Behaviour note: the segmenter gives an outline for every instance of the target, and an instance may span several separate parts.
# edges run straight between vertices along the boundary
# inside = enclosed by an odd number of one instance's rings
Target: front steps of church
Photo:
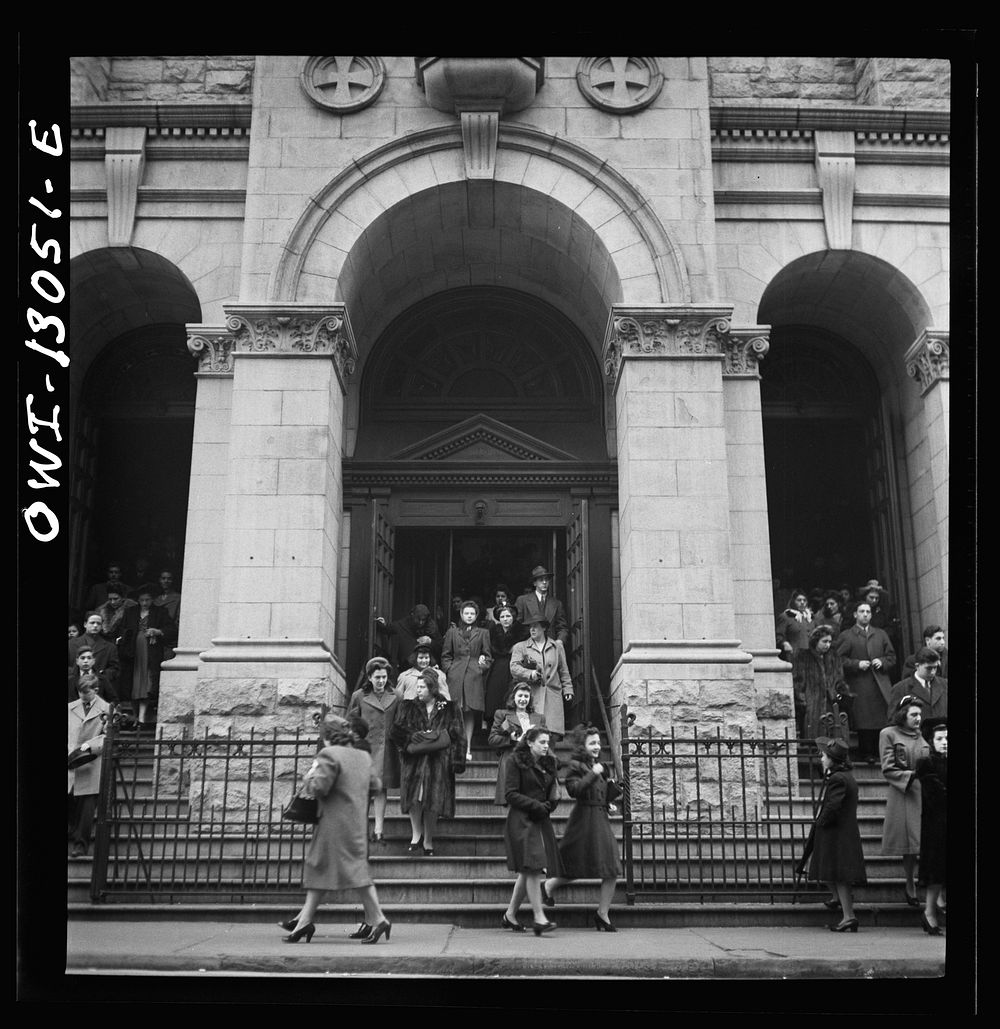
[[[514,876],[507,868],[502,834],[506,809],[494,804],[497,761],[493,750],[474,746],[474,760],[456,782],[456,818],[439,822],[432,856],[407,853],[411,826],[390,794],[383,845],[370,844],[371,868],[382,906],[392,921],[438,923],[481,928],[495,926],[510,897]],[[172,836],[147,843],[149,859],[168,861],[178,890],[172,901],[165,890],[155,899],[138,891],[118,895],[99,905],[89,902],[91,856],[67,859],[69,916],[75,919],[196,920],[245,922],[289,917],[302,901],[300,858],[289,855],[289,844],[266,846],[268,877],[285,885],[256,888],[247,872],[259,858],[240,837],[226,840],[224,866],[213,868],[211,889],[200,882],[196,856],[181,862]],[[761,838],[760,859],[747,862],[741,854],[756,852],[740,845],[740,858],[734,862],[731,839],[702,845],[700,860],[692,855],[690,839],[675,843],[684,876],[713,867],[715,880],[700,894],[685,890],[626,905],[624,877],[620,882],[611,914],[619,927],[748,926],[819,925],[829,922],[831,915],[820,902],[826,895],[813,883],[794,896],[786,890],[769,895],[767,841]],[[919,916],[903,903],[902,858],[880,854],[882,824],[887,786],[879,770],[862,765],[854,769],[859,785],[859,817],[869,885],[855,890],[856,910],[863,925],[911,925]],[[561,888],[553,916],[561,925],[589,926],[596,905],[597,881],[580,881]],[[358,904],[324,904],[330,918],[360,919]],[[552,816],[557,836],[561,836],[573,803],[567,797]],[[812,804],[806,799],[795,803],[797,817],[811,818]],[[786,843],[781,867],[799,855]],[[157,803],[157,814],[184,805]],[[612,820],[616,835],[622,834],[620,817]],[[771,864],[779,855],[775,842],[771,841]],[[183,821],[186,810],[174,811]]]

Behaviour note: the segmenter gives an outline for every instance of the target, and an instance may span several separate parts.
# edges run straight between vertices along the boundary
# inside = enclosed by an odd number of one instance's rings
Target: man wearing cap
[[[391,638],[389,649],[392,662],[397,670],[401,672],[411,666],[410,657],[418,643],[430,644],[436,658],[440,657],[443,638],[435,620],[431,618],[429,608],[423,604],[417,604],[406,617],[387,624],[386,619],[380,616],[375,619],[379,631]]]
[[[924,718],[946,718],[948,683],[946,678],[939,676],[940,662],[938,651],[931,647],[922,647],[914,654],[915,666],[914,673],[893,686],[887,710],[887,719],[893,715],[901,699],[907,695],[915,696],[924,707]]]
[[[518,621],[527,626],[531,619],[543,619],[549,623],[549,635],[551,639],[558,640],[565,647],[569,645],[569,634],[567,621],[562,603],[551,594],[552,573],[540,565],[534,568],[531,573],[534,589],[516,599],[515,605]]]
[[[510,671],[513,681],[526,683],[531,687],[533,711],[544,717],[546,727],[553,732],[561,734],[565,733],[564,704],[573,701],[574,689],[569,672],[564,647],[561,641],[548,638],[546,634],[549,624],[545,617],[530,615],[526,623],[531,638],[514,645],[511,652]]]

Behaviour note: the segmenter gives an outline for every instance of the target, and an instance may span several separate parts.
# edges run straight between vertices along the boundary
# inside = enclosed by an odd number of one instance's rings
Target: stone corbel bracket
[[[130,246],[133,234],[138,190],[143,175],[145,155],[146,127],[118,127],[108,126],[105,135],[105,162],[108,220],[108,246],[113,247]]]
[[[224,305],[228,329],[234,338],[234,354],[298,357],[329,357],[333,359],[337,375],[343,392],[347,392],[347,380],[354,372],[358,357],[356,342],[345,305],[341,304],[322,306],[288,304],[284,305]]]
[[[940,381],[949,379],[950,352],[949,331],[930,328],[924,330],[908,350],[905,356],[905,361],[907,374],[916,380],[921,390],[921,396],[925,395]]]
[[[732,306],[692,305],[661,305],[637,308],[612,305],[603,347],[604,373],[616,387],[623,362],[625,358],[724,358],[731,346],[729,338]]]
[[[731,328],[726,338],[723,359],[723,378],[747,378],[760,379],[759,363],[769,352],[769,341],[770,325],[760,325],[747,327]]]
[[[828,247],[834,250],[852,250],[852,235],[855,182],[855,133],[851,131],[824,131],[818,130],[814,132],[815,152],[815,164],[822,196],[822,203]]]
[[[235,342],[234,338],[227,327],[202,324],[188,324],[187,329],[187,348],[192,355],[198,358],[197,376],[210,377],[233,377],[233,349]]]
[[[492,110],[461,111],[460,115],[466,178],[470,180],[494,179],[498,141],[500,109]]]

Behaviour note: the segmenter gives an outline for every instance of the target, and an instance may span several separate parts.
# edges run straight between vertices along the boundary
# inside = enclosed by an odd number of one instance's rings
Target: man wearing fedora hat
[[[376,617],[376,631],[390,637],[390,654],[394,667],[400,672],[413,665],[411,659],[416,644],[430,644],[435,658],[439,658],[441,654],[443,636],[428,607],[423,604],[416,604],[407,616],[391,623],[381,616]]]
[[[568,624],[562,603],[551,594],[552,573],[539,564],[532,571],[533,590],[518,597],[515,604],[518,621],[527,626],[530,620],[541,618],[549,623],[549,638],[559,640],[565,647],[569,645],[569,637]]]

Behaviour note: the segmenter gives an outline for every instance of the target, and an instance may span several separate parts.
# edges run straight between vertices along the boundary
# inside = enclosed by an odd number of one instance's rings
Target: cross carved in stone
[[[339,57],[334,57],[335,69],[328,66],[324,69],[327,77],[324,81],[315,80],[316,88],[325,90],[334,89],[333,102],[337,104],[353,103],[354,98],[351,93],[351,86],[360,86],[362,90],[367,89],[373,84],[374,76],[372,69],[355,57]]]
[[[629,86],[637,86],[644,90],[650,83],[649,71],[640,65],[636,65],[630,57],[608,57],[606,63],[591,70],[590,77],[592,86],[607,96],[602,87],[612,86],[610,100],[616,104],[627,105],[633,102],[634,97],[629,91]]]

